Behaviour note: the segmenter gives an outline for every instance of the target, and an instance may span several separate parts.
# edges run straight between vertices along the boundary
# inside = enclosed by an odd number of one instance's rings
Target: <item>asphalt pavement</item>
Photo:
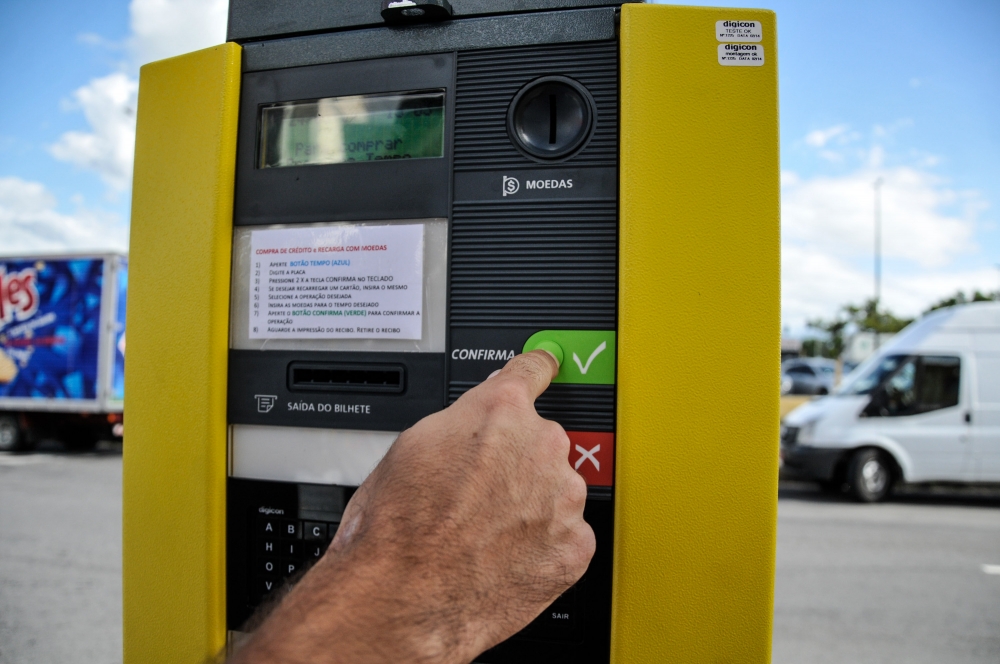
[[[1000,491],[911,490],[883,505],[860,505],[821,494],[808,485],[783,484],[780,494],[773,664],[1000,663]],[[31,455],[0,455],[0,663],[110,664],[121,661],[121,455],[113,447],[89,454],[65,454],[56,446]]]
[[[121,592],[121,455],[114,448],[101,452],[73,455],[52,451],[23,455],[0,454],[0,664],[112,664],[122,661]]]
[[[943,664],[1000,663],[1000,491],[913,488],[885,503],[872,505],[824,495],[809,485],[785,484],[780,491],[773,654],[774,664]]]

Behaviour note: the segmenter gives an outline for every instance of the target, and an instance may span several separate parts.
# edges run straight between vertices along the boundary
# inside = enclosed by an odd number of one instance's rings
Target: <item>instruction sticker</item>
[[[762,66],[764,63],[764,50],[762,45],[756,44],[737,44],[720,44],[718,47],[718,61],[720,65],[729,66]]]
[[[761,42],[763,33],[761,21],[749,21],[725,20],[723,21],[717,21],[715,25],[717,40],[721,42]]]
[[[249,336],[253,339],[420,339],[422,328],[424,226],[412,225],[361,226],[339,225],[252,231],[251,238]]]

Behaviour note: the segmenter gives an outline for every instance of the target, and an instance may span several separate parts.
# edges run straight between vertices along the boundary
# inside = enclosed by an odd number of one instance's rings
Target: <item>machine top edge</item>
[[[323,33],[251,42],[245,45],[243,51],[243,72],[252,72],[342,62],[475,49],[503,48],[547,44],[611,40],[616,38],[616,7],[593,7],[565,13],[553,11],[476,17],[464,20],[421,24],[405,29],[379,27]]]
[[[227,41],[245,42],[329,31],[382,26],[386,25],[380,13],[382,3],[378,0],[365,0],[361,2],[327,2],[320,0],[302,0],[292,3],[276,3],[271,0],[231,0],[229,9]],[[646,0],[451,0],[454,19],[461,19],[493,15],[600,7],[615,7],[632,2],[642,2]]]

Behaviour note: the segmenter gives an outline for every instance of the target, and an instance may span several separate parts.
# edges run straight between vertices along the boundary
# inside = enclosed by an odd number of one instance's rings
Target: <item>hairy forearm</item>
[[[286,664],[331,664],[421,662],[450,663],[468,662],[474,655],[461,633],[462,617],[447,615],[448,609],[432,597],[435,589],[426,587],[418,566],[406,564],[405,560],[388,560],[376,553],[352,549],[325,556],[288,595],[232,661],[241,664],[281,663]]]

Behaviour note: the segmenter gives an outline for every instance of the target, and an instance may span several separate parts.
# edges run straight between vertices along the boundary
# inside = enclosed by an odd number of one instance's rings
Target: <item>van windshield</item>
[[[909,357],[905,355],[892,355],[884,358],[865,373],[859,376],[842,387],[837,393],[844,395],[866,395],[881,384],[884,378],[895,370]]]

